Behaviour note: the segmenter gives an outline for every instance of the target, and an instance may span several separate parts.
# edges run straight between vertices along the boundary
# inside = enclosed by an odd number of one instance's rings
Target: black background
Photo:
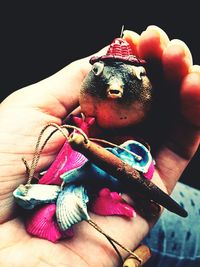
[[[8,95],[15,90],[38,81],[49,76],[59,70],[72,61],[92,54],[111,42],[115,37],[119,37],[122,25],[127,29],[133,30],[139,33],[145,30],[147,26],[153,24],[162,28],[168,35],[170,39],[178,38],[184,41],[188,46],[192,52],[194,64],[200,64],[200,56],[199,49],[200,45],[199,30],[199,17],[197,1],[186,1],[187,5],[182,1],[119,1],[69,1],[32,1],[5,1],[0,4],[0,64],[1,68],[0,83],[1,101]],[[198,151],[182,176],[182,181],[200,189],[199,160],[200,154]]]

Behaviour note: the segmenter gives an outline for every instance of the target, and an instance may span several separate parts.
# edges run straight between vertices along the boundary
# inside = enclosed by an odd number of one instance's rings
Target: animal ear
[[[102,74],[104,67],[104,63],[102,62],[97,62],[93,64],[92,71],[95,75],[96,76],[100,76]]]
[[[146,71],[144,67],[142,66],[137,66],[139,67],[135,66],[132,66],[133,74],[134,75],[138,78],[136,79],[142,80],[142,76],[146,76]]]

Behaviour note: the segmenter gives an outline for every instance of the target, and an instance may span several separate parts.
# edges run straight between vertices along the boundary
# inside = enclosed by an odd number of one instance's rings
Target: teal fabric
[[[172,194],[173,199],[174,199],[188,211],[188,217],[184,218],[178,216],[172,213],[167,210],[165,210],[160,218],[156,224],[145,239],[143,243],[147,244],[151,249],[153,254],[151,258],[143,267],[200,267],[200,191],[196,189],[182,183],[177,183],[177,184]]]

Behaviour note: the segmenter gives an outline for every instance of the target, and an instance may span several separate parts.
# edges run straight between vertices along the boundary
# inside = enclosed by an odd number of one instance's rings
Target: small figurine
[[[79,100],[83,117],[71,116],[73,131],[67,139],[53,163],[46,172],[42,174],[37,184],[28,183],[24,186],[19,186],[14,192],[14,197],[17,203],[28,211],[32,210],[25,223],[27,231],[32,235],[55,242],[61,239],[73,236],[73,225],[84,220],[97,229],[100,229],[91,221],[89,213],[91,211],[99,215],[124,216],[131,219],[136,216],[135,207],[131,206],[119,194],[123,192],[133,195],[133,189],[139,190],[141,194],[145,195],[142,202],[147,203],[153,201],[182,216],[187,216],[187,212],[166,194],[150,181],[153,175],[155,162],[148,148],[143,144],[135,140],[126,137],[124,141],[113,148],[113,144],[102,140],[102,143],[106,143],[106,147],[96,145],[100,140],[93,138],[94,142],[90,142],[91,132],[93,126],[104,130],[125,128],[138,123],[145,119],[152,104],[153,89],[145,69],[145,61],[133,55],[130,45],[122,38],[115,38],[111,44],[106,54],[99,57],[93,57],[89,60],[93,67],[82,84]],[[74,140],[79,132],[82,141]],[[33,169],[29,178],[30,183],[33,175]],[[60,131],[64,128],[56,126]],[[158,214],[160,209],[156,209]]]

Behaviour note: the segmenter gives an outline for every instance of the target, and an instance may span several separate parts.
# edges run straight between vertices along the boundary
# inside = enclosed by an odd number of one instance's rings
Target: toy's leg
[[[182,218],[166,210],[163,213],[161,217],[153,228],[143,242],[144,243],[149,246],[152,251],[152,258],[143,266],[148,267],[199,267],[200,265],[200,190],[198,190],[178,182],[172,194],[173,198],[188,211],[188,217]]]

